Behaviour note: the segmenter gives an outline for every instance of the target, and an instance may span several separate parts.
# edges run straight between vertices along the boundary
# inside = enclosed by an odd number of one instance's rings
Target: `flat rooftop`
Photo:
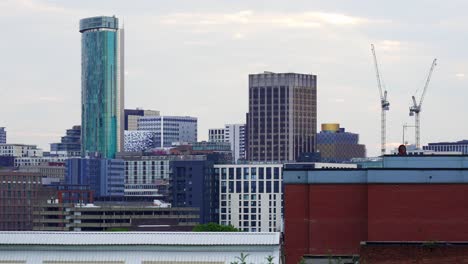
[[[276,232],[261,232],[257,233],[235,232],[38,232],[28,231],[24,232],[18,231],[0,231],[0,245],[57,245],[74,246],[97,245],[105,245],[109,246],[116,245],[139,245],[162,246],[170,246],[187,245],[191,246],[206,245],[216,246],[235,245],[280,245],[280,233]]]

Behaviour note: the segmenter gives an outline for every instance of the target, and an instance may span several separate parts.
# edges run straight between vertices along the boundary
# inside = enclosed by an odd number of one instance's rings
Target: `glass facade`
[[[119,30],[118,25],[118,19],[114,17],[94,17],[80,20],[80,31],[82,34],[82,66],[82,155],[86,155],[89,153],[99,153],[102,157],[111,158],[115,157],[115,153],[119,151],[122,145],[123,137],[123,75],[119,73],[123,70],[123,31]]]

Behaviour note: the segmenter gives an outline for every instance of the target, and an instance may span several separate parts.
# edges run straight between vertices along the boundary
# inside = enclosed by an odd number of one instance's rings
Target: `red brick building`
[[[392,264],[396,263],[407,264],[447,264],[468,263],[468,243],[456,242],[425,242],[421,243],[413,242],[402,243],[388,242],[370,242],[368,243],[362,243],[360,254],[360,263],[373,264]]]
[[[13,170],[0,170],[0,230],[18,231],[27,230],[32,230],[32,214],[34,205],[37,200],[38,195],[41,189],[41,177],[39,173],[35,173],[21,172]]]
[[[286,263],[297,263],[303,255],[313,256],[340,255],[351,256],[360,254],[360,242],[365,241],[468,241],[468,167],[468,156],[455,156],[448,160],[432,157],[386,157],[386,159],[396,159],[384,164],[385,168],[375,169],[348,169],[332,170],[328,169],[304,170],[298,168],[288,169],[287,164],[284,171],[285,191],[285,247]],[[385,263],[401,263],[399,262],[381,262]]]

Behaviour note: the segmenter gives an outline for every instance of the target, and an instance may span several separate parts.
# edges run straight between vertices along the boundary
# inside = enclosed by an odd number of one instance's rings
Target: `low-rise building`
[[[277,264],[282,263],[280,251],[280,233],[210,232],[77,232],[0,232],[0,263],[17,263],[30,264],[41,263],[45,264],[62,263],[88,264],[93,263],[120,264],[132,263],[153,264],[188,264],[192,263],[217,264],[237,263],[241,257],[247,263],[268,263]],[[272,261],[267,261],[268,257]]]
[[[468,154],[468,140],[460,140],[462,141],[452,142],[446,142],[430,143],[429,142],[427,146],[423,146],[423,150],[438,152],[459,152],[463,154]]]
[[[0,156],[4,156],[23,157],[42,157],[43,153],[42,149],[38,149],[36,145],[14,144],[0,144]]]
[[[109,199],[123,197],[124,195],[125,171],[125,164],[123,160],[117,159],[89,158],[71,158],[66,161],[66,172],[65,183],[69,185],[88,185],[94,192],[96,199]]]
[[[283,192],[284,188],[283,183],[283,164],[279,163],[252,163],[250,164],[218,164],[214,165],[214,177],[219,180],[219,223],[223,225],[231,225],[243,231],[254,232],[274,232],[283,230]],[[299,163],[292,164],[301,168],[305,167],[314,169],[323,168],[356,168],[355,164],[322,163]]]
[[[61,203],[57,200],[51,200],[38,206],[34,212],[34,230],[41,231],[109,231],[116,230],[139,231],[191,231],[195,225],[199,223],[199,208],[174,208],[152,203],[96,202],[93,204],[81,204]]]
[[[51,143],[51,155],[58,156],[72,157],[74,156],[76,157],[81,155],[81,125],[76,125],[71,128],[66,130],[66,135],[61,138],[61,142],[57,143]]]
[[[46,157],[16,157],[14,161],[15,168],[16,167],[36,167],[42,165],[40,164],[49,163],[65,163],[68,158],[66,157],[56,157],[48,156]]]
[[[322,124],[322,131],[317,134],[317,149],[320,153],[321,161],[326,162],[347,162],[354,158],[366,158],[366,150],[365,145],[359,143],[359,134],[347,132],[346,133],[345,128],[341,128],[339,124]]]
[[[33,205],[38,199],[41,186],[41,176],[37,173],[20,172],[15,170],[0,170],[0,230],[10,230],[14,231],[23,230],[32,230],[32,217]]]
[[[285,247],[286,263],[296,264],[303,256],[316,263],[322,256],[346,256],[350,259],[360,254],[361,242],[387,242],[432,241],[465,242],[468,235],[468,201],[465,196],[468,191],[468,156],[454,155],[385,155],[383,159],[381,168],[341,169],[325,169],[301,168],[294,164],[286,164],[284,170],[285,196]],[[390,258],[387,263],[416,263],[413,255],[411,261],[393,262]],[[377,263],[370,258],[368,263]],[[442,261],[438,263],[450,263]]]

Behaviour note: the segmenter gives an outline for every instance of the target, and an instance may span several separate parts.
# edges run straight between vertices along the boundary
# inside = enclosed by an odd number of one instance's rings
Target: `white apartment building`
[[[248,164],[238,165],[233,164],[229,165],[215,165],[215,174],[220,178],[219,190],[220,198],[219,202],[220,224],[225,225],[231,225],[243,231],[256,232],[271,232],[280,231],[282,227],[282,200],[283,202],[282,164]]]
[[[256,164],[242,164],[214,165],[214,176],[219,178],[219,219],[221,225],[231,225],[243,231],[254,232],[273,232],[282,231],[283,225],[283,176],[282,174],[283,164],[275,163],[260,163]],[[306,164],[317,169],[357,168],[357,164],[321,163],[295,163],[302,167]],[[293,166],[296,164],[288,164],[288,166]]]
[[[224,132],[225,134],[225,129],[223,128],[217,128],[213,129],[209,129],[209,136],[208,141],[211,142],[226,142]]]
[[[148,156],[134,153],[120,153],[116,157],[125,161],[125,196],[130,197],[153,197],[154,199],[161,198],[168,187],[170,171],[170,161],[177,159],[179,156],[149,155]]]
[[[247,158],[246,157],[245,148],[245,137],[246,125],[244,124],[229,124],[225,125],[225,131],[224,133],[225,141],[230,143],[231,144],[231,148],[235,162],[238,162],[238,160]]]
[[[245,134],[246,128],[245,124],[226,124],[225,128],[209,129],[209,142],[226,142],[230,143],[234,161],[236,163],[241,159],[245,159]]]
[[[43,155],[43,151],[42,149],[38,149],[36,145],[14,144],[0,144],[0,156],[4,156],[23,157],[42,157]]]

